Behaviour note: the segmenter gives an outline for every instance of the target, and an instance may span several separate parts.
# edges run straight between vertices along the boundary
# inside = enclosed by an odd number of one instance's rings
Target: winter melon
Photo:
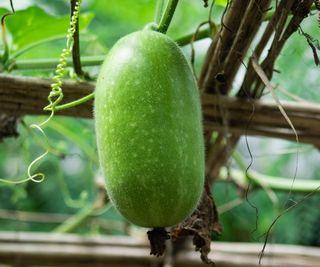
[[[204,150],[200,100],[196,82],[189,64],[179,47],[168,37],[164,34],[149,30],[144,30],[127,35],[118,41],[110,51],[101,68],[96,85],[94,106],[97,143],[100,163],[105,177],[108,195],[118,211],[128,220],[137,225],[145,227],[165,227],[175,225],[184,220],[195,209],[202,194],[204,179]]]

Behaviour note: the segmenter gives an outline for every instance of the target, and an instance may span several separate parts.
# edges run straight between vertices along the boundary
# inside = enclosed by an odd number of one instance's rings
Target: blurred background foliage
[[[41,184],[31,182],[14,185],[0,182],[0,231],[57,231],[59,225],[63,224],[67,218],[81,214],[96,199],[99,171],[93,121],[88,120],[55,116],[45,129],[50,145],[50,154],[33,168],[33,172],[42,172],[47,176]],[[10,45],[10,54],[18,59],[57,59],[64,46],[69,17],[69,1],[63,0],[48,1],[44,0],[13,1],[17,12],[6,19]],[[83,0],[80,23],[81,33],[81,56],[105,55],[117,40],[128,33],[141,29],[154,19],[155,0],[119,0]],[[224,228],[222,235],[214,238],[226,241],[263,241],[263,235],[277,214],[288,194],[276,192],[278,203],[272,202],[264,190],[256,190],[248,196],[251,203],[258,208],[258,215],[245,198],[241,204],[229,209],[226,204],[240,198],[238,189],[229,183],[217,182],[212,191],[218,207],[223,208],[220,218]],[[313,62],[312,52],[303,36],[297,32],[287,45],[277,63],[277,71],[273,80],[275,84],[293,94],[307,100],[319,102],[319,69]],[[0,178],[11,179],[26,178],[26,170],[31,161],[42,153],[47,147],[41,135],[29,128],[29,124],[43,122],[44,117],[26,116],[19,125],[19,137],[5,139],[0,144]],[[279,220],[272,234],[272,242],[312,245],[320,246],[320,211],[319,207],[320,195],[314,195]],[[292,180],[296,164],[296,150],[297,144],[274,139],[248,137],[248,143],[253,155],[253,163],[252,168],[268,175],[287,177]],[[130,226],[113,208],[109,207],[93,214],[80,224],[67,231],[85,234],[135,234],[141,232],[139,228]],[[168,34],[175,39],[195,31],[198,25],[208,18],[209,9],[204,7],[202,1],[181,0]],[[319,151],[311,146],[300,144],[298,179],[320,179]],[[17,75],[52,77],[54,69],[33,70],[17,69],[11,73]],[[198,72],[210,41],[206,39],[196,43],[196,68]],[[320,35],[315,15],[308,18],[303,25],[303,30],[316,37]],[[249,165],[251,160],[243,137],[237,148],[245,164]],[[220,22],[224,1],[219,1],[221,5],[215,5],[212,18],[215,23]],[[0,1],[0,16],[10,9],[9,1]],[[97,76],[98,67],[86,67],[85,70],[93,77]],[[302,198],[303,194],[292,194],[290,204]],[[279,98],[289,99],[288,94],[278,91]],[[185,54],[190,57],[190,45],[184,47]],[[235,83],[235,89],[242,80],[241,72]],[[236,167],[231,160],[230,165]]]

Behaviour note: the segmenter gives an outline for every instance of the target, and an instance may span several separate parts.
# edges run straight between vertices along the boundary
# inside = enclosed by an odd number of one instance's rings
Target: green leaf
[[[58,17],[50,15],[43,10],[36,6],[32,6],[24,10],[17,11],[15,15],[8,17],[6,21],[7,28],[12,36],[13,44],[13,49],[16,50],[26,46],[34,42],[54,36],[63,34],[67,34],[67,30],[69,26],[69,16]],[[79,25],[81,30],[86,28],[93,18],[93,13],[85,13],[80,15]]]
[[[1,17],[5,14],[9,12],[9,10],[5,8],[0,7],[0,17]]]

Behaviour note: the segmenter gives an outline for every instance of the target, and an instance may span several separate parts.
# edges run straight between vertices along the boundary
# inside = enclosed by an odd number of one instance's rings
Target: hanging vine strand
[[[70,26],[68,30],[66,48],[63,49],[60,56],[59,63],[56,68],[55,75],[53,78],[54,82],[51,86],[52,89],[48,97],[49,105],[44,108],[46,110],[50,110],[53,112],[56,105],[57,105],[62,101],[63,97],[63,92],[61,87],[62,85],[62,79],[65,75],[66,72],[67,60],[72,50],[74,40],[73,37],[76,30],[76,27],[80,11],[81,0],[78,0],[75,6],[72,17],[71,16]]]

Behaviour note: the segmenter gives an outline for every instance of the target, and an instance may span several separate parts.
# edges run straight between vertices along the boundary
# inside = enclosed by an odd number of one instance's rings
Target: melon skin
[[[106,182],[108,196],[116,208],[126,219],[135,224],[144,227],[166,227],[178,224],[191,214],[196,207],[202,194],[204,181],[204,147],[200,100],[197,85],[191,69],[180,48],[166,35],[150,30],[143,30],[128,35],[118,41],[110,51],[103,64],[96,85],[94,107],[98,151],[100,163]]]

